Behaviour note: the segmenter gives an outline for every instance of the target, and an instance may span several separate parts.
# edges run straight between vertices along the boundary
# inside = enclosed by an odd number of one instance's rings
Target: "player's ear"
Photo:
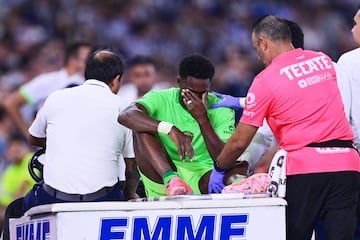
[[[186,88],[186,80],[182,78],[179,76],[177,76],[177,80],[176,80],[179,87],[182,88]]]

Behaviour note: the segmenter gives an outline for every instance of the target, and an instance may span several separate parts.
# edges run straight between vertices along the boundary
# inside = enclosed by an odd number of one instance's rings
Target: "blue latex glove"
[[[224,179],[226,171],[219,171],[214,168],[213,169],[210,176],[208,187],[208,192],[211,193],[221,193],[222,189],[225,187],[224,183]]]
[[[241,105],[240,104],[240,99],[239,97],[235,97],[228,95],[221,94],[216,92],[211,92],[215,95],[221,99],[223,100],[221,102],[215,103],[211,105],[211,108],[225,107],[237,109],[242,109]]]

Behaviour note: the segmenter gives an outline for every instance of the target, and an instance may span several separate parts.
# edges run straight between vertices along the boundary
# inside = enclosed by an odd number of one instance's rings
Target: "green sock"
[[[169,170],[165,172],[162,177],[164,184],[168,184],[172,178],[177,177],[178,177],[178,174],[172,170]]]
[[[246,179],[246,176],[242,175],[241,176],[237,176],[237,178],[232,181],[232,185],[234,183],[237,183],[241,181]]]

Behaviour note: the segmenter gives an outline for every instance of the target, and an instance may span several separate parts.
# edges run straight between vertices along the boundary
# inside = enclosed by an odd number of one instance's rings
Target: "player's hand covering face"
[[[207,117],[207,96],[210,86],[210,79],[199,79],[194,77],[188,76],[185,80],[181,80],[180,86],[181,88],[181,95],[184,106],[188,109],[190,113],[198,122],[202,120],[202,118]]]
[[[189,111],[192,116],[197,120],[201,119],[201,118],[206,116],[207,112],[207,92],[202,93],[201,95],[194,92],[189,89],[182,89],[181,95],[182,93],[183,101],[185,106]]]

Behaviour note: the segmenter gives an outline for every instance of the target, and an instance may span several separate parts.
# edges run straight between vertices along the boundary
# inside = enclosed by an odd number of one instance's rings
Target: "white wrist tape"
[[[239,101],[241,107],[244,108],[245,108],[246,98],[245,97],[241,97]]]
[[[168,122],[162,121],[158,124],[158,125],[157,129],[158,133],[169,134],[169,133],[171,130],[171,129],[174,125]]]

